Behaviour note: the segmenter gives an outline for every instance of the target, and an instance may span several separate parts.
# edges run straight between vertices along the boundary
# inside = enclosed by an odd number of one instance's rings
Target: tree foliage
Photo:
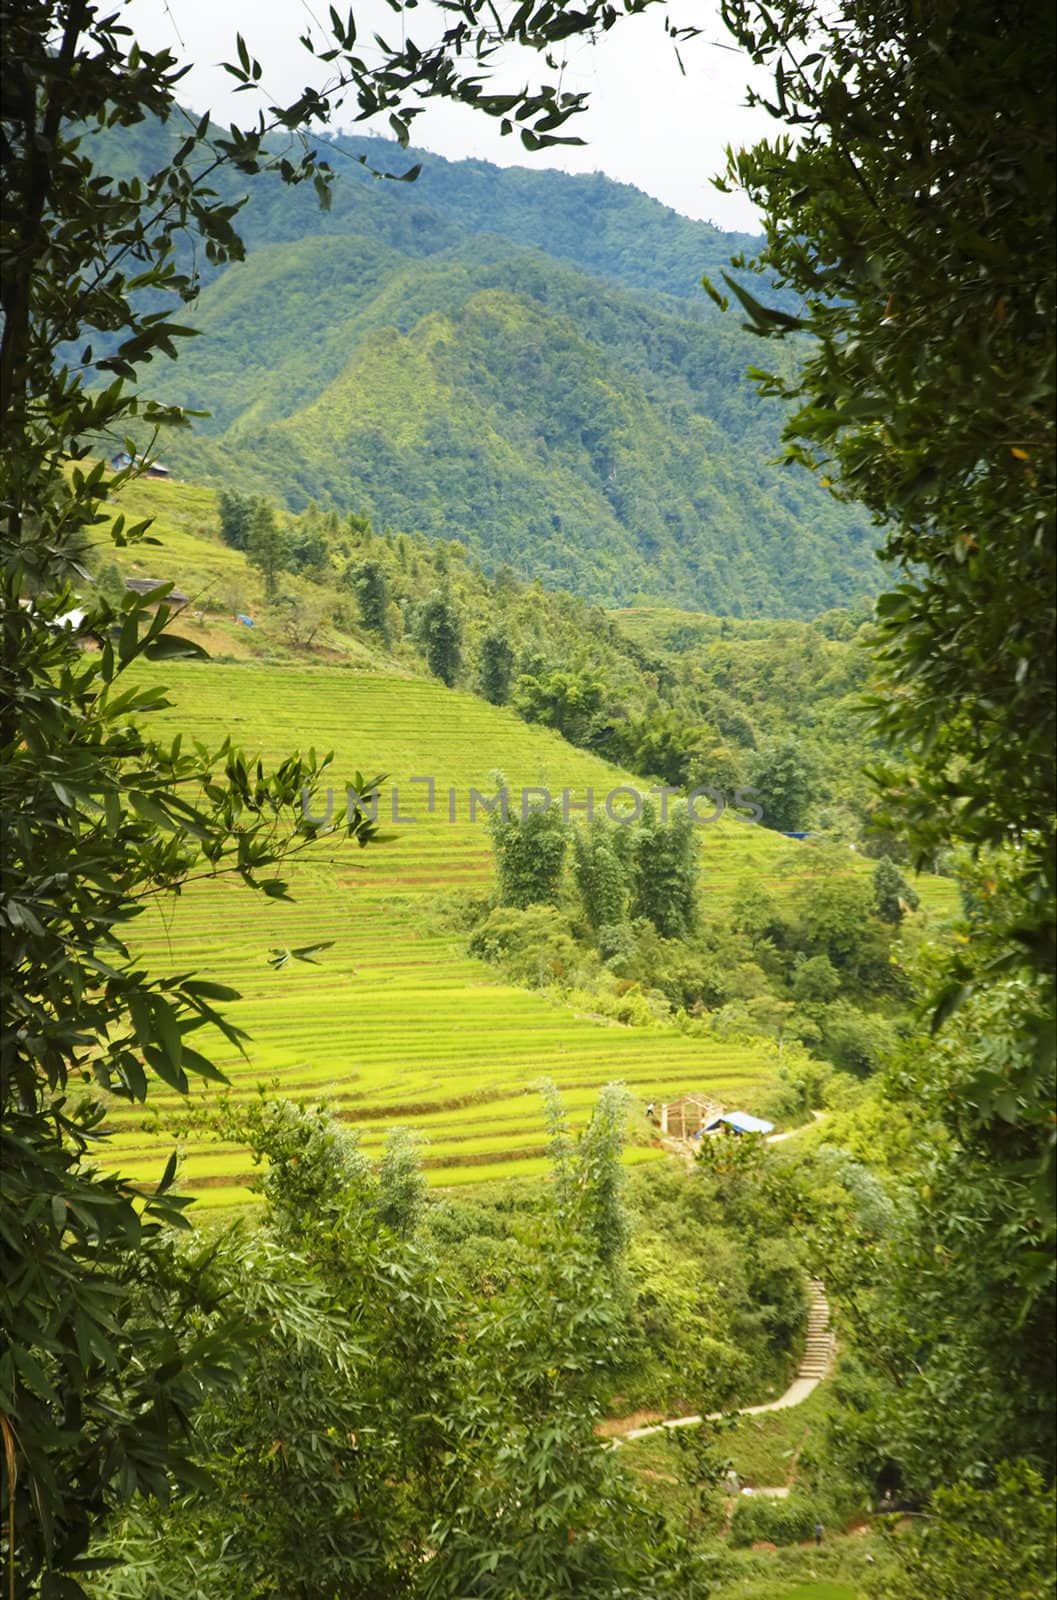
[[[510,812],[504,816],[498,809],[491,814],[489,823],[496,863],[499,903],[504,906],[523,908],[533,905],[556,905],[560,898],[570,830],[555,803],[534,807],[524,806],[521,814]]]
[[[919,902],[918,894],[909,884],[889,857],[881,856],[873,874],[875,912],[884,921],[894,924],[900,923],[906,914],[917,909]]]
[[[280,573],[288,566],[291,554],[289,541],[285,531],[279,525],[273,509],[264,501],[257,501],[251,511],[246,530],[246,552],[250,563],[260,571],[264,580],[266,597],[273,601],[277,598]]]
[[[380,563],[368,560],[351,569],[346,576],[346,581],[350,581],[356,593],[363,625],[376,634],[385,642],[388,637],[388,607],[390,603],[390,594],[385,572]]]
[[[642,819],[635,831],[631,899],[631,915],[647,918],[664,938],[680,938],[690,934],[697,925],[699,912],[698,869],[698,837],[687,806],[681,802],[675,805],[668,820],[664,821],[651,801],[643,805]]]
[[[459,1593],[485,1600],[551,1600],[559,1593],[609,1600],[614,1593],[704,1599],[703,1565],[682,1541],[659,1532],[618,1459],[594,1433],[599,1379],[616,1358],[626,1310],[613,1282],[626,1239],[620,1156],[626,1115],[626,1091],[610,1085],[578,1145],[565,1152],[544,1205],[535,1247],[505,1289],[479,1298],[443,1273],[412,1228],[389,1226],[393,1176],[362,1157],[354,1135],[319,1109],[277,1103],[226,1109],[223,1131],[247,1139],[265,1167],[263,1226],[248,1238],[230,1229],[212,1249],[214,1276],[255,1331],[238,1388],[208,1400],[198,1430],[199,1459],[213,1481],[167,1508],[149,1507],[116,1523],[100,1550],[121,1562],[99,1587],[108,1600],[139,1600],[162,1591],[229,1600],[270,1594],[442,1600]],[[404,1194],[414,1164],[397,1140],[398,1189]]]
[[[794,0],[772,11],[747,0],[729,0],[722,12],[737,40],[775,77],[774,115],[798,132],[731,155],[728,176],[763,207],[767,239],[759,264],[802,298],[802,313],[794,318],[734,289],[754,331],[778,339],[801,329],[812,335],[791,375],[769,374],[764,388],[800,403],[786,430],[789,454],[829,475],[841,495],[860,500],[890,529],[884,552],[898,579],[879,604],[880,654],[888,684],[877,714],[882,732],[916,757],[909,782],[892,774],[892,798],[923,856],[954,837],[981,849],[1019,840],[1026,897],[1010,953],[1053,982],[1054,691],[1054,203],[1053,186],[1055,73],[1052,53],[1035,49],[1048,17],[1037,0],[1002,7],[948,0],[923,12],[844,1],[830,17]]]
[[[193,258],[176,258],[177,238],[193,231],[211,266],[242,258],[237,198],[221,197],[208,180],[221,167],[312,182],[325,200],[328,169],[305,144],[298,158],[269,141],[269,125],[221,133],[176,111],[177,66],[169,52],[140,50],[119,18],[86,0],[35,0],[5,16],[0,410],[3,418],[2,490],[4,853],[4,1037],[0,1084],[4,1123],[3,1323],[8,1344],[0,1361],[5,1561],[11,1594],[73,1594],[90,1532],[111,1505],[140,1491],[164,1500],[174,1480],[193,1475],[186,1444],[190,1412],[204,1381],[231,1366],[230,1342],[187,1337],[181,1314],[200,1297],[168,1270],[161,1227],[181,1221],[181,1205],[169,1197],[171,1169],[147,1204],[128,1181],[102,1176],[87,1155],[99,1131],[98,1090],[142,1100],[151,1074],[184,1091],[191,1076],[218,1076],[196,1036],[211,1027],[238,1046],[242,1036],[216,1009],[231,993],[190,973],[148,974],[135,959],[125,936],[134,916],[196,874],[228,871],[273,897],[287,892],[275,869],[313,830],[298,809],[322,764],[294,756],[269,775],[226,745],[216,752],[157,743],[139,731],[137,720],[165,705],[160,687],[121,676],[138,659],[203,653],[164,631],[170,614],[130,596],[118,613],[102,602],[80,629],[51,627],[72,602],[67,577],[83,571],[107,497],[137,469],[109,473],[93,455],[100,439],[121,439],[135,421],[149,430],[183,416],[136,393],[138,370],[191,334],[169,309],[194,297],[199,285]],[[447,55],[452,41],[415,59],[405,46],[378,69],[353,56],[354,32],[334,20],[346,74],[365,110],[396,106],[407,91],[488,100]],[[94,166],[91,141],[105,130],[177,117],[184,137],[149,176],[113,177]],[[524,138],[545,145],[579,100],[548,88],[524,97]],[[294,134],[329,108],[309,89],[291,107],[273,108],[271,126]],[[281,562],[267,516],[246,531],[272,593]],[[261,72],[240,39],[234,76],[249,85]],[[147,536],[118,516],[110,532],[119,545]],[[364,843],[371,829],[358,813],[349,828]],[[518,36],[540,43],[538,32],[518,24]]]
[[[786,429],[789,456],[821,471],[839,496],[861,500],[887,530],[883,553],[896,572],[877,609],[882,678],[875,727],[907,757],[877,764],[890,819],[907,830],[919,860],[955,844],[977,859],[978,918],[971,938],[932,963],[932,1035],[892,1087],[927,1112],[916,1204],[867,1322],[864,1346],[879,1357],[880,1441],[906,1479],[930,1492],[942,1481],[993,1479],[1003,1458],[1051,1456],[1052,1378],[1041,1377],[1053,1321],[1055,1217],[1054,1062],[1054,664],[1054,53],[1036,48],[1050,19],[1037,0],[1003,6],[948,0],[920,9],[844,0],[829,12],[792,0],[773,9],[749,0],[727,0],[722,11],[736,38],[773,77],[774,97],[755,96],[795,133],[729,155],[728,176],[763,207],[767,237],[758,264],[801,299],[798,315],[763,303],[727,277],[753,331],[777,339],[797,334],[795,364],[759,378],[764,389],[798,403]]]
[[[431,672],[449,687],[453,687],[458,677],[462,662],[462,626],[459,614],[449,597],[438,592],[429,599],[423,609],[419,621],[419,628],[424,647],[427,663]]]
[[[495,632],[489,632],[482,641],[480,656],[480,691],[489,702],[496,705],[504,705],[509,700],[516,656],[512,644],[505,635]]]

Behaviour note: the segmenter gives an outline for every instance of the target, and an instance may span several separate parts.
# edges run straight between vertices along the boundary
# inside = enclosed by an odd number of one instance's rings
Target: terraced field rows
[[[751,1110],[765,1096],[774,1068],[769,1046],[747,1048],[688,1038],[670,1030],[632,1030],[575,1012],[545,996],[496,982],[491,969],[463,954],[464,939],[438,917],[437,896],[488,890],[492,871],[485,817],[468,822],[470,788],[492,794],[497,767],[513,789],[541,784],[580,800],[592,786],[597,800],[630,778],[538,727],[436,683],[333,669],[210,663],[164,667],[174,708],[154,721],[214,745],[229,733],[249,751],[272,761],[298,747],[333,752],[337,804],[356,771],[384,772],[399,793],[398,813],[416,820],[391,826],[366,850],[324,841],[291,871],[294,904],[271,903],[225,881],[192,885],[177,902],[147,913],[136,927],[136,945],[155,971],[195,969],[242,991],[229,1016],[252,1035],[247,1063],[222,1042],[218,1051],[239,1097],[273,1082],[292,1095],[325,1096],[361,1127],[365,1148],[379,1147],[387,1128],[401,1121],[422,1131],[430,1180],[441,1184],[540,1168],[545,1138],[536,1084],[542,1076],[557,1081],[575,1121],[584,1115],[602,1082],[621,1077],[644,1099],[700,1087]],[[705,912],[722,907],[745,877],[787,889],[810,863],[810,850],[748,824],[724,821],[701,829]],[[164,1137],[156,1116],[178,1110],[177,1097],[152,1093],[148,1110],[114,1109],[121,1167],[147,1179],[160,1169]],[[185,1180],[206,1199],[225,1204],[245,1196],[246,1155],[193,1136],[188,1140]],[[270,967],[269,949],[333,940],[317,966]],[[407,782],[417,775],[436,779],[437,807],[429,814],[425,787]],[[456,823],[447,821],[448,789],[456,791]],[[390,815],[391,797],[385,794],[380,820]],[[658,1153],[639,1145],[633,1160]]]

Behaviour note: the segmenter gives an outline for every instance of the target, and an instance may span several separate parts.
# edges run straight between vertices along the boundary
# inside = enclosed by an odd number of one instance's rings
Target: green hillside
[[[585,947],[561,986],[532,990],[503,981],[504,971],[468,955],[470,929],[485,913],[493,885],[492,851],[484,812],[469,820],[471,788],[491,796],[499,770],[513,792],[537,784],[581,802],[592,787],[597,805],[620,783],[648,790],[650,765],[635,775],[506,707],[472,695],[482,635],[490,628],[550,666],[607,675],[602,715],[670,717],[649,687],[664,678],[688,717],[739,712],[750,740],[787,724],[831,757],[831,783],[853,762],[853,746],[840,744],[842,708],[860,681],[861,649],[810,624],[739,621],[669,611],[621,613],[612,621],[573,597],[514,583],[491,583],[448,546],[376,537],[368,527],[345,530],[358,560],[388,571],[394,595],[427,596],[441,576],[466,621],[468,663],[455,690],[428,676],[408,610],[409,632],[384,639],[355,618],[355,602],[308,647],[292,642],[284,626],[285,595],[269,603],[245,553],[221,542],[212,489],[142,480],[124,489],[117,503],[128,517],[151,516],[156,544],[117,552],[126,573],[173,580],[196,599],[177,627],[210,649],[212,661],[154,668],[173,695],[162,722],[215,748],[226,736],[271,762],[297,748],[332,752],[336,805],[357,771],[386,774],[381,839],[366,851],[325,843],[293,869],[294,904],[265,903],[228,883],[193,883],[163,916],[150,913],[136,926],[137,947],[154,970],[196,967],[243,993],[231,1016],[253,1036],[245,1063],[221,1040],[217,1047],[240,1098],[273,1083],[292,1095],[324,1096],[365,1129],[365,1148],[376,1151],[393,1123],[408,1123],[429,1140],[424,1159],[433,1183],[449,1184],[543,1169],[545,1138],[537,1081],[553,1078],[577,1120],[614,1076],[627,1082],[642,1100],[697,1087],[764,1114],[780,1103],[777,1045],[743,1009],[721,1032],[640,1015],[635,1027],[615,1021],[612,994]],[[864,880],[874,864],[851,852],[826,869],[816,848],[729,816],[699,830],[701,922],[718,962],[747,976],[745,945],[724,943],[743,885],[790,908],[822,871]],[[247,1156],[196,1131],[184,1135],[187,1182],[208,1203],[246,1199]],[[115,1106],[115,1155],[138,1178],[156,1176],[167,1131],[156,1118],[179,1111],[175,1096],[152,1094],[150,1113]],[[916,884],[928,914],[948,915],[957,896],[951,880],[923,877]],[[316,966],[269,966],[270,950],[334,941]],[[435,779],[436,809],[430,813],[417,777]],[[647,1160],[659,1151],[645,1142],[632,1145],[630,1159]],[[329,578],[300,583],[302,595],[338,581],[332,567]],[[833,617],[829,632],[854,631],[853,618]],[[231,616],[236,606],[253,612],[252,629]]]
[[[842,508],[805,474],[779,468],[781,414],[755,398],[745,374],[759,352],[734,318],[715,315],[699,286],[701,270],[717,271],[743,241],[682,219],[624,186],[549,173],[514,172],[426,157],[418,185],[369,184],[353,161],[341,163],[334,209],[320,214],[306,195],[278,195],[268,181],[253,184],[244,217],[250,257],[206,282],[192,321],[206,337],[186,343],[178,367],[155,373],[153,387],[166,399],[212,415],[164,444],[165,459],[186,477],[266,491],[298,510],[312,500],[409,532],[462,540],[490,571],[500,563],[603,603],[676,602],[731,615],[808,616],[878,588],[875,537],[862,514]],[[115,151],[115,161],[143,168],[157,155],[157,134],[142,130]]]
[[[802,759],[804,782],[794,815],[772,825],[789,830],[807,829],[876,854],[866,828],[874,796],[862,768],[881,753],[858,712],[868,674],[872,608],[867,604],[823,613],[813,622],[729,617],[659,608],[604,612],[574,595],[518,582],[509,566],[489,579],[461,544],[377,533],[362,519],[323,515],[311,507],[298,517],[278,514],[288,553],[271,602],[245,552],[224,542],[219,496],[199,485],[142,480],[123,489],[120,502],[128,515],[157,516],[166,554],[162,565],[150,547],[135,546],[119,557],[129,575],[170,577],[200,605],[209,648],[242,658],[275,659],[288,650],[299,614],[321,621],[312,642],[317,658],[428,673],[423,617],[437,594],[445,596],[461,635],[460,661],[451,682],[482,693],[484,658],[489,639],[509,650],[507,682],[486,695],[558,730],[571,741],[640,776],[679,784],[716,783],[727,791],[764,780],[774,755],[792,738]],[[368,571],[380,586],[376,612],[365,612],[359,584]],[[589,696],[589,712],[577,714],[567,695],[581,691]],[[253,630],[234,623],[232,613],[253,612]]]
[[[601,174],[574,176],[544,167],[502,167],[476,159],[452,160],[413,145],[402,151],[393,141],[375,135],[315,135],[316,146],[338,177],[329,209],[321,213],[311,190],[288,187],[265,175],[252,186],[252,203],[239,216],[240,231],[252,250],[264,243],[295,242],[309,235],[361,235],[415,258],[438,255],[464,243],[468,235],[496,237],[518,246],[545,250],[550,257],[630,288],[683,298],[706,320],[716,314],[700,287],[702,273],[717,274],[737,251],[752,249],[759,240],[684,217],[630,185],[619,183]],[[178,117],[165,126],[149,121],[102,136],[99,161],[117,177],[160,167],[182,141],[186,128]],[[210,178],[226,200],[246,193],[245,177],[223,169]],[[418,166],[418,180],[409,184],[377,181],[369,169],[397,176]],[[197,264],[207,280],[215,270],[202,261]]]
[[[227,883],[191,885],[175,905],[141,919],[135,944],[155,969],[193,966],[244,993],[229,1016],[253,1035],[246,1064],[222,1044],[218,1051],[242,1096],[275,1079],[286,1093],[325,1096],[365,1125],[365,1148],[379,1147],[387,1127],[401,1121],[427,1135],[426,1165],[433,1180],[446,1183],[542,1168],[545,1138],[535,1083],[543,1076],[558,1081],[575,1120],[589,1107],[601,1083],[620,1077],[643,1099],[700,1086],[752,1110],[765,1110],[775,1083],[776,1059],[770,1043],[730,1044],[684,1035],[672,1028],[632,1029],[576,1012],[544,995],[495,982],[490,968],[464,955],[465,937],[438,912],[438,896],[487,892],[492,873],[487,829],[466,819],[471,785],[490,795],[497,766],[513,787],[540,784],[603,793],[629,777],[505,711],[436,684],[335,668],[212,663],[166,667],[160,675],[173,690],[168,725],[215,745],[227,734],[269,759],[307,745],[334,751],[335,784],[340,788],[358,768],[385,771],[400,793],[400,813],[417,821],[385,829],[382,840],[362,853],[353,846],[323,845],[293,872],[294,905],[268,904]],[[713,916],[746,873],[778,890],[792,882],[788,842],[750,825],[723,823],[701,831],[705,905]],[[247,1161],[240,1152],[191,1140],[186,1171],[190,1187],[223,1204],[243,1196]],[[121,1167],[147,1178],[160,1170],[159,1138],[140,1110],[116,1109]],[[269,967],[269,949],[335,940],[316,966]],[[403,782],[416,774],[436,777],[439,809],[429,817],[423,788]],[[175,1096],[152,1095],[150,1116],[176,1107]],[[446,822],[448,788],[456,789],[458,823]]]
[[[748,359],[745,335],[638,304],[625,292],[592,285],[569,269],[497,251],[493,261],[413,262],[354,239],[328,238],[262,250],[246,267],[233,268],[203,295],[197,318],[205,337],[190,348],[166,396],[217,414],[209,446],[181,440],[165,448],[174,465],[198,478],[266,490],[299,509],[309,501],[366,511],[377,524],[463,542],[490,567],[503,560],[522,573],[605,602],[678,597],[731,615],[812,615],[876,584],[872,536],[812,485],[766,464],[779,447],[740,376]]]

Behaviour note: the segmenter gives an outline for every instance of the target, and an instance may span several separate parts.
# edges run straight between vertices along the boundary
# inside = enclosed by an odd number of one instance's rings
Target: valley
[[[161,46],[141,6],[38,0],[5,13],[0,352],[0,762],[4,786],[0,1083],[0,1589],[13,1600],[1045,1600],[1055,1559],[1053,525],[1053,74],[1028,11],[724,5],[709,23],[694,115],[724,117],[710,86],[753,67],[743,115],[778,125],[771,143],[731,120],[719,188],[760,219],[760,236],[726,235],[599,173],[574,177],[548,165],[577,135],[583,50],[653,20],[682,72],[693,34],[666,7],[460,4],[437,15],[402,1],[368,44],[356,16],[303,8],[279,63],[236,35],[219,97],[182,38],[205,19],[163,4]],[[438,102],[491,120],[526,165],[447,160],[426,149]],[[642,123],[647,53],[619,97],[621,128],[701,186],[708,142]],[[208,57],[231,20],[223,2],[209,19]],[[504,50],[529,68],[507,93]]]
[[[640,1114],[644,1104],[695,1090],[759,1114],[806,1115],[789,1089],[778,1043],[744,1022],[719,1039],[673,1009],[630,1026],[595,1010],[588,957],[540,990],[513,986],[468,952],[469,928],[494,897],[494,868],[485,812],[469,822],[470,791],[492,797],[499,772],[513,795],[543,785],[577,817],[591,788],[598,802],[622,785],[646,795],[652,779],[613,766],[506,707],[436,682],[408,649],[394,660],[363,625],[328,626],[310,649],[290,644],[282,629],[282,607],[267,600],[245,556],[218,538],[215,496],[191,485],[141,482],[119,499],[128,514],[153,514],[153,547],[128,551],[126,571],[161,573],[197,595],[176,625],[215,659],[154,669],[172,704],[156,725],[216,749],[226,737],[270,766],[295,749],[334,752],[328,776],[339,815],[356,772],[385,775],[379,807],[380,835],[365,849],[324,839],[290,870],[291,903],[256,904],[236,882],[192,883],[175,903],[138,920],[134,948],[153,968],[195,968],[201,976],[241,992],[230,1017],[250,1035],[243,1061],[219,1038],[213,1046],[238,1102],[253,1098],[260,1089],[325,1102],[360,1127],[362,1148],[377,1152],[395,1122],[416,1130],[429,1183],[444,1186],[539,1174],[548,1168],[540,1079],[556,1082],[575,1125],[588,1113],[601,1086],[615,1077],[631,1088],[639,1107],[627,1161],[657,1160],[664,1153]],[[747,888],[789,903],[817,870],[817,847],[729,815],[696,830],[702,923],[720,929]],[[181,1181],[210,1209],[244,1203],[253,1166],[238,1148],[210,1138],[164,1089],[146,1110],[115,1107],[113,1153],[122,1170],[149,1183],[181,1122]],[[927,874],[916,881],[931,915],[941,920],[955,909],[953,884]],[[269,966],[269,952],[327,942],[315,965]],[[225,611],[222,595],[234,585],[254,614],[250,630]],[[847,851],[847,872],[867,879],[873,864]],[[435,809],[428,811],[426,777],[435,780]],[[192,1091],[191,1104],[216,1097],[209,1088]],[[758,624],[765,641],[782,625]]]

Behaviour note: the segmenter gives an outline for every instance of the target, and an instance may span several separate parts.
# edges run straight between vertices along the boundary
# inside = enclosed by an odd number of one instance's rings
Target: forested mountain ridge
[[[779,420],[754,397],[745,374],[755,343],[734,321],[711,313],[698,283],[702,269],[716,271],[743,240],[679,217],[624,185],[423,157],[423,175],[415,184],[373,183],[349,160],[331,212],[321,214],[307,195],[278,197],[266,181],[254,185],[244,214],[251,257],[205,285],[193,318],[206,337],[186,346],[177,372],[159,375],[164,398],[213,413],[192,436],[165,443],[165,456],[179,472],[223,486],[265,489],[299,510],[311,499],[408,531],[461,540],[490,569],[500,562],[601,603],[679,603],[735,615],[809,616],[877,588],[870,528],[802,476],[777,467]],[[156,130],[119,153],[122,162],[150,166]],[[357,142],[375,161],[402,159],[381,140]]]
[[[726,232],[709,223],[686,218],[639,190],[598,173],[578,177],[547,168],[501,167],[475,158],[455,161],[413,146],[404,150],[384,137],[343,135],[317,141],[321,155],[339,176],[328,210],[321,211],[311,189],[291,189],[265,174],[253,186],[253,202],[239,215],[240,231],[251,250],[264,243],[294,242],[307,236],[362,234],[417,258],[441,253],[477,234],[496,235],[516,246],[543,249],[550,256],[627,287],[683,298],[706,319],[717,315],[701,288],[702,273],[718,274],[735,254],[759,243],[752,235]],[[105,140],[107,168],[120,177],[158,167],[179,144],[187,128],[176,118],[165,127],[148,121]],[[246,179],[224,171],[214,179],[219,192],[234,197],[245,192]],[[412,183],[377,181],[374,170],[397,177],[417,167],[420,173]]]

